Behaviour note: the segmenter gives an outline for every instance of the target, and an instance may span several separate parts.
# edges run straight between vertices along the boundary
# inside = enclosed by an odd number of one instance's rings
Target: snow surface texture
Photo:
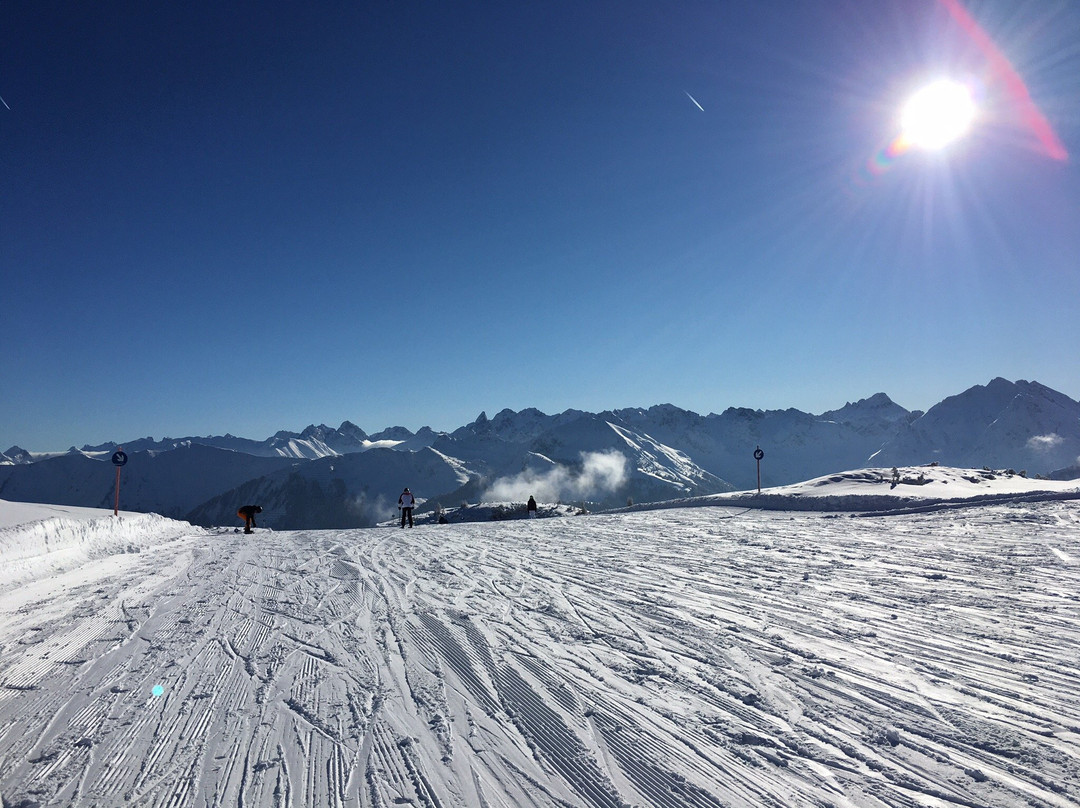
[[[878,518],[714,507],[550,519],[336,531],[209,533],[179,523],[64,517],[4,529],[3,549],[20,546],[23,564],[0,569],[0,801],[6,806],[557,806],[835,806],[1075,806],[1080,804],[1080,502],[1006,503]],[[58,573],[46,555],[70,546],[97,548]]]

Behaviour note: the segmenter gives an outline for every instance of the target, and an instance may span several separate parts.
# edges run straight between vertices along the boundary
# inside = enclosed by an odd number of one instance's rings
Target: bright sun
[[[942,79],[923,87],[910,98],[902,111],[901,120],[903,136],[911,146],[932,150],[943,148],[968,132],[975,118],[976,107],[969,88],[964,84],[950,79]]]

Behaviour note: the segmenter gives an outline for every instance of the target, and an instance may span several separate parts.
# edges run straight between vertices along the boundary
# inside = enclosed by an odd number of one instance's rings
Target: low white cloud
[[[1046,452],[1053,449],[1065,441],[1060,435],[1054,433],[1046,435],[1039,435],[1030,437],[1027,442],[1027,448],[1036,451]]]
[[[541,502],[550,502],[598,499],[602,495],[615,491],[625,483],[628,477],[627,458],[618,451],[612,450],[604,453],[593,452],[581,454],[582,462],[580,469],[573,469],[560,465],[541,471],[527,470],[511,477],[497,479],[483,495],[486,501],[525,501],[531,495]]]
[[[396,503],[384,495],[380,494],[372,496],[365,493],[360,493],[349,500],[348,507],[368,523],[374,525],[381,521],[394,518],[399,514]]]

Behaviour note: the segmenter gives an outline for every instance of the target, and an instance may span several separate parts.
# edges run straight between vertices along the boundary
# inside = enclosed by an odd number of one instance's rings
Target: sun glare
[[[931,150],[940,149],[957,140],[969,131],[976,115],[975,103],[969,88],[964,84],[955,80],[943,79],[934,82],[917,91],[904,106],[901,117],[902,135],[911,146]]]

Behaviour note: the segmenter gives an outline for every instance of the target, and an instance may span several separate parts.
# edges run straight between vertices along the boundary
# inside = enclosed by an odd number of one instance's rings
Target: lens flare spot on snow
[[[152,689],[152,694],[154,698],[159,698],[163,695],[164,691],[163,686],[159,685],[155,685]]]

